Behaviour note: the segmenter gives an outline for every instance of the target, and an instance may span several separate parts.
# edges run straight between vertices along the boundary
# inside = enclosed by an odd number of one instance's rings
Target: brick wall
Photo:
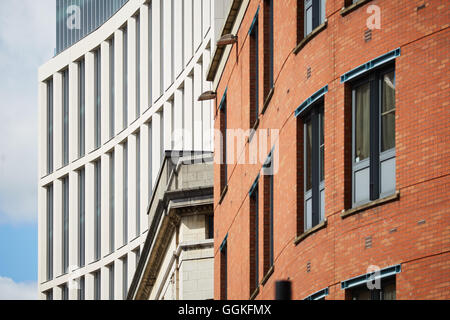
[[[373,0],[344,16],[340,14],[345,0],[328,0],[326,9],[327,27],[311,39],[297,54],[292,53],[298,42],[297,0],[274,1],[274,94],[264,114],[259,114],[259,129],[279,129],[279,171],[274,177],[274,271],[266,283],[260,286],[257,299],[273,299],[276,280],[289,279],[293,281],[293,299],[300,299],[329,286],[329,299],[345,299],[345,291],[341,290],[340,282],[365,273],[369,265],[385,267],[401,263],[403,269],[396,277],[397,299],[450,299],[450,174],[450,118],[449,25],[450,5],[444,1],[401,1]],[[340,212],[351,207],[351,91],[348,86],[340,83],[340,75],[395,48],[401,48],[401,56],[395,60],[396,82],[396,189],[400,191],[400,199],[362,211],[343,219]],[[228,164],[228,190],[220,206],[220,166],[216,163],[214,180],[215,226],[215,297],[220,299],[220,245],[227,232],[228,272],[228,299],[248,299],[250,290],[249,223],[250,202],[248,191],[261,169],[261,164]],[[330,88],[324,99],[325,125],[325,205],[326,227],[308,236],[296,245],[293,240],[303,232],[303,163],[303,137],[301,120],[294,118],[294,111],[302,102],[326,84]],[[265,17],[263,1],[251,0],[238,33],[239,41],[231,51],[217,90],[217,96],[221,98],[227,86],[228,128],[248,128],[250,104],[250,41],[248,30],[259,5],[261,17]],[[365,41],[366,21],[370,15],[366,10],[371,4],[381,8],[381,29],[372,30],[372,40]],[[264,89],[264,62],[268,54],[264,47],[264,23],[259,23],[259,87]],[[260,281],[264,276],[264,255],[260,254]],[[259,90],[260,112],[265,98],[265,90]],[[264,210],[260,210],[260,234],[263,234]],[[248,155],[248,143],[237,154]],[[265,247],[265,237],[259,237],[260,249]],[[372,238],[372,245],[366,249],[365,239]],[[260,209],[265,203],[260,192]],[[220,128],[218,116],[214,127]],[[262,178],[259,186],[264,190]]]

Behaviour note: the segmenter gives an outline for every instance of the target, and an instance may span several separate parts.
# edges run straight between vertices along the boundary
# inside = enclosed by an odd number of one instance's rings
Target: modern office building
[[[213,122],[212,101],[197,101],[201,93],[210,89],[211,85],[205,79],[218,34],[222,27],[229,1],[197,0],[133,0],[125,1],[83,0],[73,1],[57,0],[57,42],[56,55],[39,69],[39,175],[38,179],[39,227],[38,278],[40,299],[125,299],[152,223],[147,216],[167,150],[213,152]]]
[[[222,141],[216,139],[216,154],[228,161],[214,164],[215,299],[274,299],[276,280],[291,280],[293,299],[450,299],[450,125],[449,18],[450,6],[444,1],[334,0],[233,0],[222,33],[228,44],[215,50],[208,76],[217,95],[215,110],[215,128],[222,133]]]

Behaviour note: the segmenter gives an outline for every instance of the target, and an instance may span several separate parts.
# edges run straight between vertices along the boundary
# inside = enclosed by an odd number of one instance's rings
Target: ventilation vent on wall
[[[371,248],[372,246],[372,237],[370,236],[368,237],[366,237],[365,240],[365,248],[368,249],[366,248]]]
[[[365,42],[370,42],[368,41],[372,40],[372,31],[371,29],[367,29],[364,33],[364,38]]]

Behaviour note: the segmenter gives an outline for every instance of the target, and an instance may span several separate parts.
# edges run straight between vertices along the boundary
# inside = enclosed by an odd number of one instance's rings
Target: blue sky
[[[55,45],[55,0],[0,0],[0,172],[0,299],[37,299],[37,114],[37,68],[52,57]]]

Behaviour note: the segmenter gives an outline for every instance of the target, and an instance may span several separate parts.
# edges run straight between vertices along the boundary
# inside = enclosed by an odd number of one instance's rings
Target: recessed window
[[[100,147],[101,143],[101,50],[99,47],[94,53],[95,75],[95,146],[96,148]]]
[[[109,217],[109,240],[110,252],[113,252],[115,248],[115,153],[113,150],[109,155],[109,193],[110,205],[109,210],[110,208]]]
[[[123,195],[123,244],[127,244],[128,242],[128,143],[126,142],[122,144],[123,148],[123,191],[122,189]]]
[[[297,0],[297,37],[298,43],[314,31],[318,27],[325,22],[326,0]]]
[[[137,119],[140,115],[140,56],[141,58],[140,51],[140,16],[136,14],[135,20],[136,18],[136,117]]]
[[[95,177],[95,196],[94,200],[95,204],[95,213],[94,228],[95,232],[94,241],[94,251],[95,259],[99,260],[101,257],[101,161],[97,160],[94,165]]]
[[[212,215],[206,215],[205,218],[205,228],[206,226],[205,234],[205,238],[208,239],[213,239],[214,237],[214,216]]]
[[[259,285],[259,219],[259,189],[258,185],[259,181],[259,176],[253,185],[249,193],[250,202],[249,223],[250,231],[249,229],[250,239],[250,250],[249,254],[250,260],[250,268],[249,272],[250,276],[250,296],[252,295]]]
[[[304,166],[303,185],[303,223],[304,221],[303,231],[306,231],[316,226],[325,219],[325,195],[324,191],[325,187],[324,178],[324,115],[323,98],[313,105],[310,111],[301,117],[301,121],[303,125],[303,162]]]
[[[115,40],[113,35],[109,42],[109,85],[110,89],[109,114],[109,128],[110,138],[114,137],[115,133]]]
[[[101,300],[101,275],[100,270],[93,274],[94,276],[94,300]]]
[[[249,33],[250,37],[250,60],[249,64],[250,70],[250,108],[249,112],[250,128],[253,128],[256,124],[259,117],[259,50],[258,27],[258,16],[256,15],[252,23],[252,26]]]
[[[85,300],[85,277],[83,276],[78,279],[78,300]]]
[[[54,210],[53,203],[54,205],[53,196],[53,185],[47,186],[47,216],[46,218],[47,228],[47,279],[48,281],[53,279],[53,208]]]
[[[226,91],[223,97],[219,108],[219,112],[220,130],[222,138],[221,158],[220,171],[220,193],[222,194],[227,184],[227,104]]]
[[[394,67],[372,73],[352,84],[353,134],[352,164],[353,168],[352,178],[353,184],[353,193],[352,202],[354,207],[386,196],[395,193],[395,113],[396,109],[395,102],[395,90],[396,84]]]
[[[67,284],[63,284],[60,288],[62,296],[62,300],[69,300],[69,292]]]
[[[62,137],[62,150],[63,152],[62,157],[62,161],[64,166],[69,163],[69,73],[68,68],[62,72],[62,116],[63,128]]]
[[[113,300],[115,299],[114,296],[115,289],[114,284],[115,271],[114,267],[114,263],[113,263],[108,267],[109,271],[109,300]]]
[[[53,300],[53,289],[51,289],[49,290],[44,293],[45,295],[46,300]]]
[[[123,93],[123,108],[122,112],[123,126],[124,130],[128,125],[128,36],[127,29],[126,27],[122,29],[123,37],[123,89],[122,87]]]
[[[46,82],[47,86],[47,173],[49,174],[53,172],[53,123],[54,119],[53,112],[53,78]]]
[[[227,283],[228,279],[227,264],[228,257],[227,256],[227,238],[225,238],[225,239],[222,243],[220,249],[220,299],[222,300],[226,300],[228,299],[227,294]]]
[[[62,211],[63,209],[62,216],[62,242],[63,240],[62,247],[62,274],[68,273],[69,261],[69,179],[66,175],[66,177],[62,179]]]
[[[85,154],[85,88],[85,59],[79,61],[78,65],[79,81],[79,89],[78,87],[79,95],[78,118],[78,148],[79,157],[83,157]]]
[[[264,164],[265,169],[269,169],[263,179],[264,197],[264,219],[263,223],[264,235],[264,274],[267,274],[274,263],[274,189],[273,160],[272,160]]]
[[[273,66],[274,50],[273,12],[274,8],[273,9],[274,1],[272,0],[264,0],[264,57],[264,99],[268,96],[270,90],[273,88],[274,84]]]
[[[85,170],[83,167],[78,173],[78,207],[79,213],[78,221],[79,225],[78,229],[79,235],[78,253],[79,257],[79,266],[84,268],[85,262],[85,205],[85,196],[86,198],[85,189]]]
[[[140,235],[141,230],[140,223],[140,212],[141,214],[140,202],[141,198],[140,197],[140,173],[141,169],[140,152],[140,132],[137,132],[135,136],[136,136],[136,237]]]
[[[122,263],[123,269],[122,267],[123,275],[123,299],[126,300],[128,291],[128,269],[127,256],[126,256],[122,259]]]
[[[379,288],[373,287],[375,288],[371,288],[366,284],[350,289],[348,289],[347,298],[351,300],[396,300],[396,287],[395,277],[380,280],[380,284]]]

